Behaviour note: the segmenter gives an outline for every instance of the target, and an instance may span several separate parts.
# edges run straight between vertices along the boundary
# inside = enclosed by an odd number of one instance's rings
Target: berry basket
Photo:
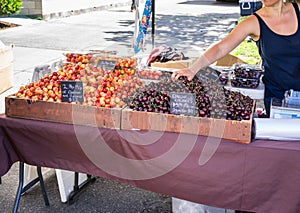
[[[247,88],[255,89],[259,86],[260,82],[260,78],[244,78],[233,76],[231,79],[231,85],[232,87]]]
[[[236,64],[233,70],[233,75],[234,73],[235,77],[241,78],[258,79],[260,78],[263,72],[261,68],[257,66],[253,65],[245,64]]]
[[[233,87],[246,88],[255,89],[259,86],[260,82],[260,79],[263,73],[263,70],[259,67],[255,65],[243,64],[235,64],[232,75],[231,80],[231,86]]]

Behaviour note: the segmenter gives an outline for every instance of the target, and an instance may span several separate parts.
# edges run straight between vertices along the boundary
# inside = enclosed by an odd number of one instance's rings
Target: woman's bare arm
[[[229,53],[236,47],[248,36],[253,36],[253,35],[257,36],[259,33],[259,26],[256,18],[253,15],[248,18],[240,23],[222,40],[216,43],[210,47],[193,63],[191,67],[174,72],[172,76],[173,79],[177,79],[181,76],[186,76],[190,81],[194,77],[197,72],[203,67],[208,66]]]

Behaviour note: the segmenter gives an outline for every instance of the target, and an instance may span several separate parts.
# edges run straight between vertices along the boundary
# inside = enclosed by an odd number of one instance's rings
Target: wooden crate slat
[[[204,118],[198,117],[177,115],[157,113],[134,111],[128,108],[124,108],[122,111],[121,129],[128,130],[134,129],[147,130],[165,131],[179,133],[195,134],[199,135],[208,136],[227,139],[237,142],[244,143],[250,143],[251,139],[251,133],[252,121],[233,121],[222,119]]]
[[[93,126],[116,129],[120,129],[121,109],[103,108],[94,107],[90,106],[66,103],[61,103],[41,101],[32,101],[30,100],[17,98],[13,96],[9,96],[5,98],[5,112],[7,116],[12,117],[23,118],[37,120],[48,121],[71,124],[86,125]]]

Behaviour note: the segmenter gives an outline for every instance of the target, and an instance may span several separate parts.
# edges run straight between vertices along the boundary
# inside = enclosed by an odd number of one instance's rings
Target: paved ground
[[[0,19],[22,25],[18,27],[0,31],[0,39],[5,45],[14,44],[14,87],[0,95],[0,113],[4,113],[4,97],[13,93],[22,85],[27,84],[31,79],[35,67],[39,65],[50,64],[63,57],[63,53],[67,52],[82,51],[94,49],[111,50],[116,50],[128,55],[133,55],[132,45],[135,22],[135,13],[130,12],[130,5],[106,10],[93,12],[65,18],[41,21],[18,18],[6,18]],[[217,41],[225,35],[239,17],[239,7],[237,3],[227,2],[219,2],[212,0],[173,0],[167,2],[163,1],[156,1],[156,18],[155,47],[162,44],[180,48],[188,56],[198,55],[211,44]],[[61,203],[55,174],[53,171],[46,178],[46,186],[51,206],[45,208],[39,187],[35,187],[22,196],[19,208],[20,212],[172,212],[171,198],[166,196],[138,189],[125,185],[99,178],[83,192],[73,205]],[[2,185],[0,185],[0,212],[11,212],[18,183],[18,169],[16,163],[12,168],[2,179]],[[147,36],[145,49],[139,55],[146,55],[152,48],[152,36]]]

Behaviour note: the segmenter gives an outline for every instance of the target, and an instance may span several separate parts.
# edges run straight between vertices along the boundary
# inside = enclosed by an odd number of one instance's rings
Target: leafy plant
[[[19,13],[21,9],[22,5],[22,1],[20,0],[0,0],[0,15],[10,15]]]
[[[255,42],[254,41],[250,39],[246,39],[237,47],[231,52],[231,54],[239,58],[248,64],[252,64],[256,65],[260,63],[261,59],[259,53],[258,54],[258,49]]]

